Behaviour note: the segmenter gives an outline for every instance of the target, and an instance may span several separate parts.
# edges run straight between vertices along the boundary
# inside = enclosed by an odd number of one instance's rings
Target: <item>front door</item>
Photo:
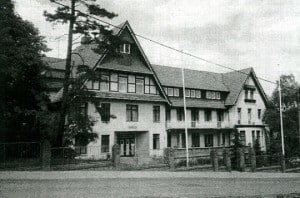
[[[134,134],[127,134],[129,133],[124,134],[120,133],[118,136],[118,143],[120,146],[120,156],[125,157],[134,156],[135,154],[135,139]]]

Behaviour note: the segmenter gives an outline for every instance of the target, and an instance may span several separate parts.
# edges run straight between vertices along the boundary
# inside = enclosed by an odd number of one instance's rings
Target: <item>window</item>
[[[128,92],[131,93],[135,93],[136,91],[135,80],[136,80],[134,75],[129,75],[128,78]]]
[[[224,121],[224,112],[222,110],[218,110],[217,113],[218,121]]]
[[[186,138],[185,133],[181,133],[182,140],[181,145],[182,143],[181,148],[186,148]]]
[[[88,104],[86,102],[82,102],[77,104],[77,109],[78,113],[79,113],[84,116],[87,116]]]
[[[254,99],[254,90],[250,90],[250,99]]]
[[[138,120],[138,105],[126,105],[126,118],[127,122],[137,122]]]
[[[136,93],[143,94],[144,92],[144,77],[136,77]]]
[[[109,91],[109,75],[105,73],[101,73],[100,80],[100,90],[103,91]]]
[[[261,119],[261,109],[258,109],[258,119]]]
[[[205,113],[205,121],[208,121],[206,122],[211,121],[212,117],[212,111],[210,110],[206,110],[204,111]]]
[[[120,53],[130,54],[130,44],[121,44],[120,47]]]
[[[238,113],[238,124],[241,124],[241,117],[242,119],[241,115],[242,117],[241,112],[241,108],[239,108],[237,109]]]
[[[110,91],[112,91],[117,92],[118,90],[118,74],[114,73],[111,73],[110,78]]]
[[[194,121],[199,121],[199,110],[194,108],[192,109],[191,110],[191,120]]]
[[[246,144],[246,142],[245,131],[240,131],[240,138],[241,144],[245,146]]]
[[[191,98],[195,98],[195,90],[191,90],[190,93],[191,91]]]
[[[101,151],[102,153],[109,152],[109,135],[101,135]]]
[[[226,137],[225,133],[222,133],[222,145],[225,146],[226,144]]]
[[[170,121],[171,119],[171,110],[170,109],[166,109],[166,121]]]
[[[256,137],[259,143],[260,143],[260,139],[261,135],[260,137],[260,131],[258,131],[260,130],[256,131]]]
[[[174,95],[173,91],[174,93],[174,89],[172,88],[168,88],[168,96],[173,96]]]
[[[201,91],[200,90],[196,90],[196,98],[201,98]]]
[[[248,99],[249,95],[248,97],[248,92],[250,91],[246,90],[245,91],[245,99]]]
[[[150,77],[150,94],[157,94],[157,92],[156,87],[154,82]]]
[[[192,147],[200,147],[200,133],[192,133]]]
[[[179,121],[183,121],[184,119],[184,109],[182,108],[177,108],[177,120]]]
[[[190,89],[185,89],[185,95],[186,97],[190,97]]]
[[[221,99],[221,95],[220,92],[215,92],[216,94],[216,99]]]
[[[127,85],[128,87],[127,83],[127,79],[128,81],[127,76],[124,76],[120,75],[119,78],[119,92],[127,93]]]
[[[256,145],[255,144],[255,131],[252,131],[252,146]]]
[[[101,103],[101,121],[106,122],[110,121],[110,103]]]
[[[174,96],[179,97],[179,88],[174,88]]]
[[[171,147],[172,137],[170,133],[168,133],[167,136],[167,147]]]
[[[251,122],[251,115],[252,111],[249,107],[248,112],[248,124],[252,123]]]
[[[153,122],[160,122],[160,106],[153,106]]]
[[[96,80],[93,80],[92,85],[92,89],[95,90],[99,90],[100,86],[99,88],[100,84],[98,79],[94,79]]]
[[[206,91],[206,99],[221,99],[221,95],[220,92],[212,91]]]
[[[155,150],[160,149],[160,135],[158,134],[153,134],[153,149]]]
[[[213,135],[211,134],[206,134],[204,135],[205,143],[205,147],[213,147]]]

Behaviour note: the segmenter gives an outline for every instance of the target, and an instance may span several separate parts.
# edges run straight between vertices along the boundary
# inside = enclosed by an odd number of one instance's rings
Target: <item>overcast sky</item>
[[[134,31],[136,33],[212,61],[237,69],[241,69],[252,66],[258,76],[275,82],[281,74],[288,74],[292,73],[296,76],[296,80],[300,81],[300,7],[300,0],[219,0],[98,0],[97,2],[103,7],[120,15],[112,20],[105,20],[117,25],[128,20]],[[16,11],[22,18],[30,21],[39,29],[41,34],[46,36],[48,47],[52,49],[47,56],[66,58],[66,40],[67,26],[55,25],[46,22],[43,14],[43,10],[52,11],[57,7],[46,0],[14,0],[16,4]],[[218,72],[228,72],[228,70],[180,54],[139,38],[138,38],[145,52],[151,63],[178,67],[182,65],[188,68]],[[274,85],[260,81],[269,96],[274,89]]]

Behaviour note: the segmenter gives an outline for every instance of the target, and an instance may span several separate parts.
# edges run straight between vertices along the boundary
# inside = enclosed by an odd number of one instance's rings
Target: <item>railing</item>
[[[281,161],[280,155],[270,155],[264,154],[262,155],[256,155],[256,167],[258,168],[267,167],[276,166],[280,166],[280,159]]]
[[[13,143],[0,143],[0,168],[16,168],[35,167],[40,167],[41,165],[41,144],[38,142],[15,142]]]

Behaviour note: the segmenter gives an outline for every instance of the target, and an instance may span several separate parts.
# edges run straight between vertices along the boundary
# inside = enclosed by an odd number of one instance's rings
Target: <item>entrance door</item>
[[[123,135],[121,132],[118,136],[118,143],[120,146],[120,156],[125,157],[134,156],[135,154],[135,139],[134,134],[124,133]]]

